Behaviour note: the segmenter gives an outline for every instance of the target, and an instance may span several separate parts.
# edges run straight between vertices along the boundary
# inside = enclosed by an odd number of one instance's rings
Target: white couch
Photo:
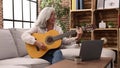
[[[25,66],[20,66],[10,65],[1,65],[0,68],[29,68]]]
[[[13,67],[19,68],[19,67],[22,68],[44,68],[49,65],[51,64],[47,61],[42,59],[33,59],[28,56],[30,55],[27,55],[27,50],[26,52],[25,44],[21,39],[21,34],[26,30],[24,29],[0,29],[0,68],[5,68],[6,65],[6,68],[15,68]],[[80,51],[80,49],[76,47],[76,48],[75,47],[71,48],[61,49],[61,50],[63,54],[64,58],[68,59],[74,56],[78,56]],[[103,49],[102,52],[101,56],[104,57],[112,57],[114,62],[115,58],[115,52],[111,50],[107,49]],[[16,67],[17,65],[18,67]]]

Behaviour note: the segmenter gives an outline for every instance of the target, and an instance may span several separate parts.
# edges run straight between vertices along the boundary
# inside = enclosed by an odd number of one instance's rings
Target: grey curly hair
[[[51,15],[52,12],[56,10],[52,7],[46,7],[44,8],[43,8],[39,14],[37,19],[35,23],[36,26],[38,26],[43,29],[46,28],[46,24]]]

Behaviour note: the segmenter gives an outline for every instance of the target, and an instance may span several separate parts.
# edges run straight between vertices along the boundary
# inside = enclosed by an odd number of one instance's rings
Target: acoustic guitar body
[[[37,33],[33,33],[32,36],[34,36],[36,40],[40,41],[40,42],[44,43],[44,45],[48,48],[45,50],[40,49],[34,45],[26,44],[26,48],[29,55],[33,58],[39,58],[43,56],[44,54],[45,56],[45,52],[46,54],[49,50],[59,48],[61,44],[62,39],[61,41],[61,39],[54,41],[50,38],[58,35],[60,34],[55,30],[51,30],[45,33],[46,34]]]

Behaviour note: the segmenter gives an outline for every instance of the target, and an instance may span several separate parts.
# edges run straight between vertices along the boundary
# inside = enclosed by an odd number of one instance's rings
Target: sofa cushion
[[[10,58],[13,57],[17,57],[18,56],[17,49],[14,42],[13,38],[9,30],[5,29],[0,29],[0,59]]]
[[[18,58],[14,58],[2,60],[0,61],[0,65],[26,65],[35,64],[46,63],[50,63],[47,61],[42,59],[38,59],[34,58],[35,59],[22,57],[16,57]]]
[[[0,66],[3,65],[15,65],[26,66],[32,68],[44,68],[49,65],[51,64],[47,61],[42,59],[32,59],[28,57],[27,58],[23,57],[22,58],[18,57],[19,58],[14,58],[3,60],[0,61]]]
[[[29,68],[24,66],[19,66],[7,65],[1,65],[0,68]]]
[[[16,44],[19,56],[25,56],[27,53],[25,46],[25,44],[21,38],[22,33],[26,30],[24,29],[10,28],[12,29],[9,29],[14,39],[15,43]]]

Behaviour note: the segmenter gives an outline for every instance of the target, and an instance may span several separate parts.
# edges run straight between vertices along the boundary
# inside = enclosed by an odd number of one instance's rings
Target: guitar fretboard
[[[69,31],[63,34],[58,35],[58,36],[53,37],[53,39],[54,41],[60,39],[64,38],[62,37],[67,37],[71,35],[76,33],[76,30],[72,30],[70,31]]]
[[[54,41],[64,38],[62,37],[67,37],[73,34],[76,34],[76,30],[73,30],[69,31],[63,34],[58,35],[54,37],[53,36],[53,41]],[[90,25],[85,26],[87,27],[81,27],[83,31],[90,31],[96,28],[94,27],[96,26]],[[78,28],[78,27],[77,26],[77,28]]]

